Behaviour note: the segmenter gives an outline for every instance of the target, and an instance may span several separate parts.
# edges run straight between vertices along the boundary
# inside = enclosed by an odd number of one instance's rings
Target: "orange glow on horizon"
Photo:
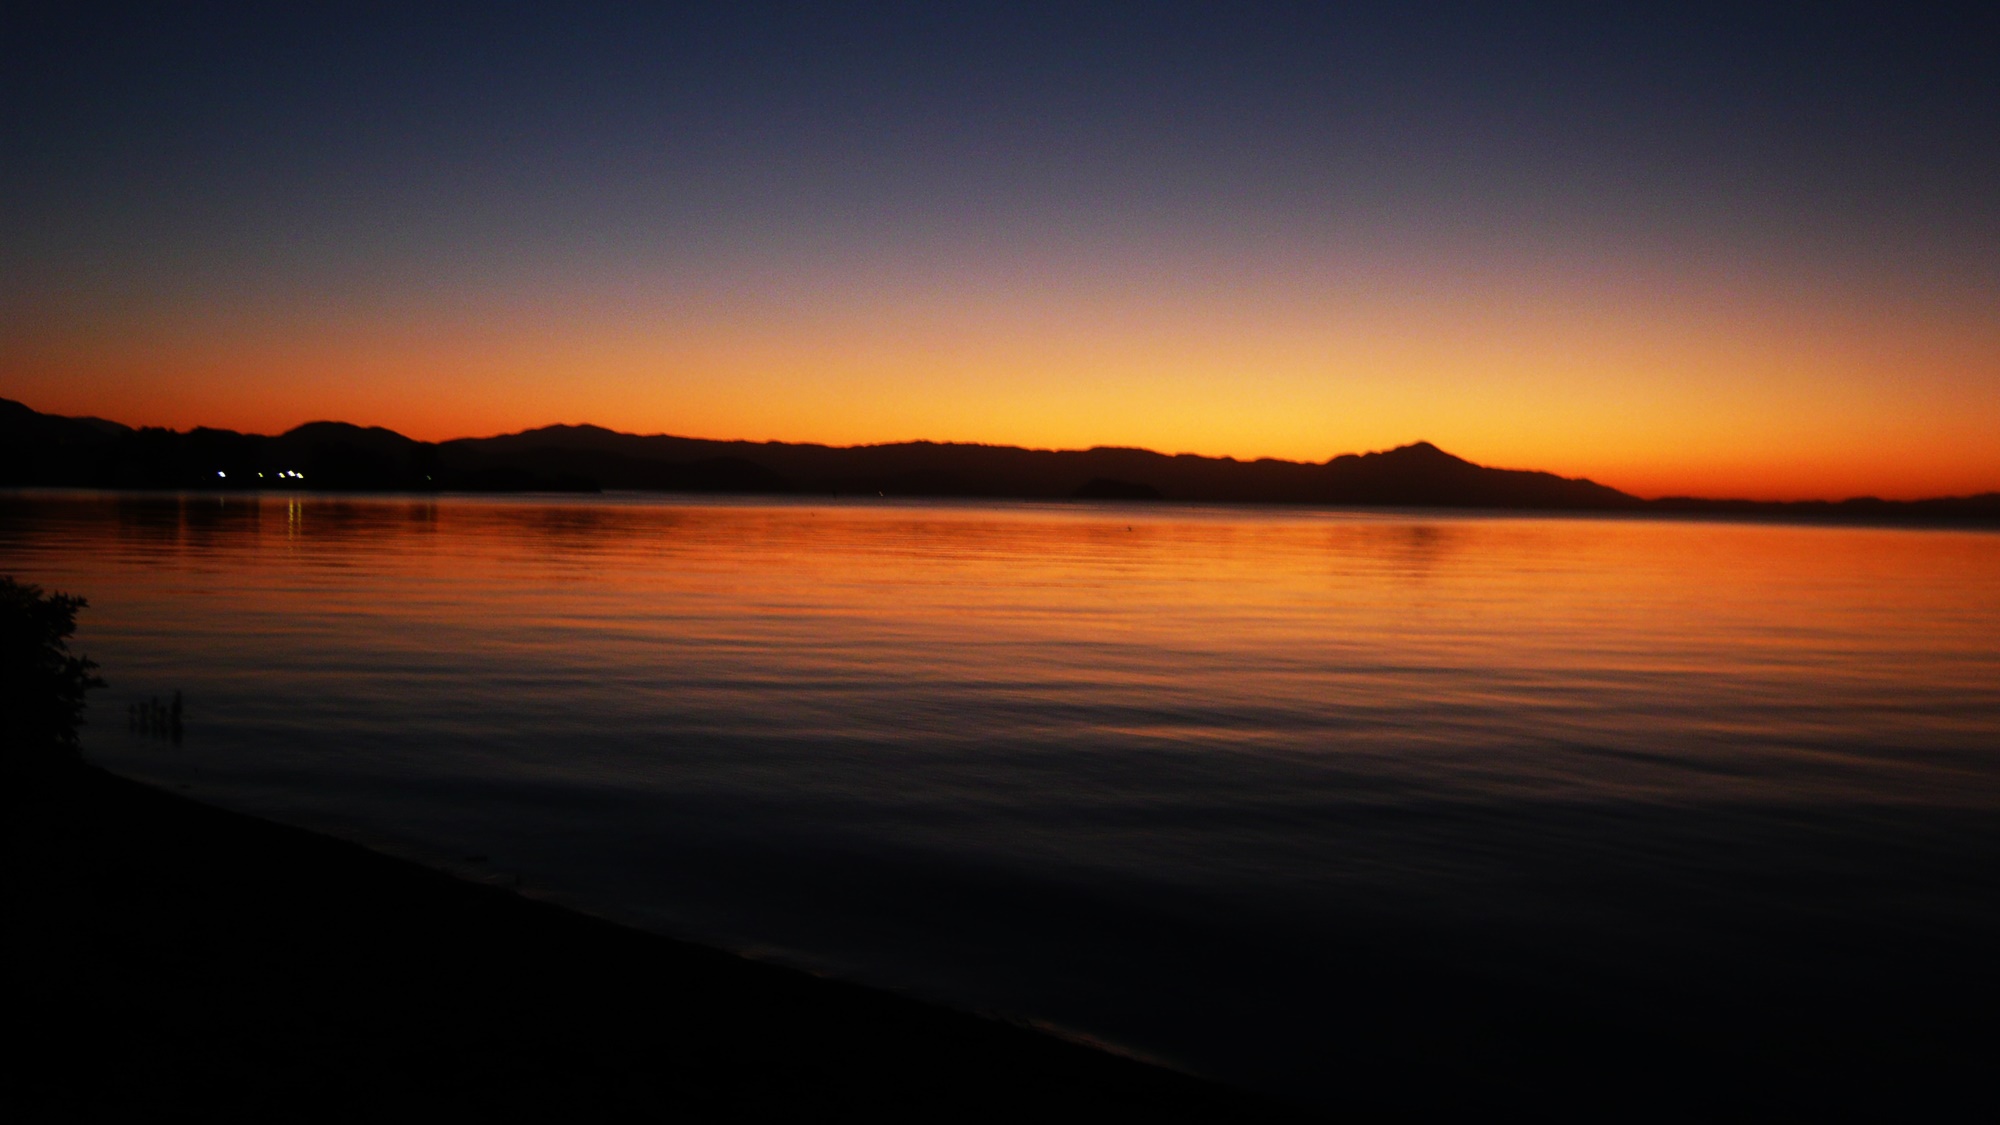
[[[1510,278],[1419,269],[1374,273],[1373,259],[1337,268],[1304,259],[1241,276],[1169,261],[1145,278],[1058,261],[1002,287],[885,266],[851,287],[831,265],[772,291],[629,278],[566,290],[479,291],[402,302],[306,301],[257,313],[216,305],[84,315],[72,309],[10,317],[0,393],[45,411],[185,429],[201,424],[270,434],[321,418],[382,426],[425,440],[496,434],[558,423],[591,423],[627,432],[849,445],[926,439],[1064,449],[1110,444],[1207,455],[1316,461],[1423,440],[1482,464],[1587,477],[1642,496],[1682,494],[1770,499],[1937,496],[2000,490],[2000,317],[1988,306],[1915,293],[1892,303],[1873,288],[1812,289],[1753,279],[1529,263]]]

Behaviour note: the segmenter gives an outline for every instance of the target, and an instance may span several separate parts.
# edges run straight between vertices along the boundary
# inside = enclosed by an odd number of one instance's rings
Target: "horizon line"
[[[623,430],[593,422],[555,422],[508,431],[433,440],[413,437],[388,426],[350,422],[332,418],[314,418],[272,434],[201,425],[178,431],[170,426],[135,425],[94,414],[76,415],[47,414],[17,400],[0,397],[0,403],[11,403],[36,414],[80,423],[116,426],[129,432],[150,429],[185,434],[201,430],[241,434],[248,437],[280,438],[314,426],[330,426],[385,433],[412,443],[435,445],[496,440],[555,430],[591,430],[619,437],[687,441],[721,445],[781,446],[844,450],[858,450],[920,445],[1010,450],[1051,454],[1103,452],[1130,452],[1171,459],[1187,458],[1236,464],[1276,463],[1303,466],[1326,466],[1345,458],[1376,457],[1422,447],[1479,469],[1540,474],[1599,486],[1646,503],[1675,502],[1733,505],[1784,506],[1837,505],[1855,503],[1903,504],[1971,500],[2000,496],[2000,487],[1960,493],[1889,499],[1871,493],[1778,500],[1673,493],[1645,496],[1584,476],[1567,476],[1550,470],[1485,464],[1453,453],[1423,437],[1381,449],[1337,453],[1317,461],[1271,456],[1244,457],[1183,451],[1169,453],[1143,446],[1106,444],[1072,447],[1022,445],[1015,443],[920,438],[841,444],[832,442],[771,439],[703,437],[659,431],[648,433]]]

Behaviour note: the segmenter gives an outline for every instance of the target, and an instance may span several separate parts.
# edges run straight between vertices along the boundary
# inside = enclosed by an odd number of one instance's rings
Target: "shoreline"
[[[602,504],[613,507],[824,508],[931,510],[956,507],[1089,517],[1114,512],[1122,519],[1138,516],[1199,517],[1341,517],[1380,520],[1561,520],[1743,525],[1798,528],[1985,533],[2000,531],[2000,512],[1965,514],[1882,512],[1839,508],[1840,502],[1706,502],[1693,506],[1673,506],[1657,500],[1635,508],[1590,508],[1308,503],[1277,501],[1062,499],[1025,497],[702,492],[611,488],[591,493],[542,491],[224,490],[189,488],[131,488],[0,484],[0,498],[243,501],[304,501],[345,504],[366,502],[548,506]]]
[[[20,1032],[0,1094],[19,1119],[73,1119],[130,1110],[301,1120],[449,1113],[511,1118],[668,1113],[703,1121],[799,1118],[840,1109],[878,1117],[997,1118],[1064,1110],[1240,1120],[1292,1120],[1303,1112],[1219,1084],[1024,1027],[649,934],[307,831],[216,808],[78,762],[10,771],[4,861],[12,1019]]]
[[[885,1120],[1033,1120],[1056,1109],[1117,1119],[1455,1121],[1502,1115],[1553,1121],[1945,1120],[1991,1104],[1994,980],[1982,951],[1913,934],[1824,935],[1807,920],[1746,915],[1765,934],[1699,972],[1574,962],[1554,951],[1514,972],[1480,962],[1492,939],[1433,927],[1344,938],[1326,953],[1356,967],[1347,998],[1306,1029],[1328,1065],[1326,1096],[1285,1103],[1041,1030],[648,933],[330,836],[225,810],[73,760],[35,768],[0,760],[0,897],[13,1051],[0,1052],[0,1107],[23,1122],[182,1114],[206,1119],[327,1120],[454,1116],[535,1120],[669,1115],[695,1121],[802,1120],[841,1110]]]

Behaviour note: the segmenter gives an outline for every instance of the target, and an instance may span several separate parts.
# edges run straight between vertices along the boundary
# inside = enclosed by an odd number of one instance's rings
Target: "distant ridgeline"
[[[600,491],[604,489],[727,493],[980,498],[1136,500],[1353,506],[1429,506],[1512,509],[1776,513],[1854,518],[2000,521],[2000,493],[1904,503],[1869,499],[1781,504],[1677,498],[1647,501],[1593,482],[1543,472],[1484,468],[1421,442],[1385,452],[1339,456],[1325,463],[1176,456],[1129,448],[1053,451],[997,446],[919,442],[856,447],[724,441],[624,434],[592,426],[557,426],[489,438],[422,443],[385,429],[316,421],[274,437],[203,428],[183,432],[43,414],[0,398],[0,485],[162,489],[390,491]]]

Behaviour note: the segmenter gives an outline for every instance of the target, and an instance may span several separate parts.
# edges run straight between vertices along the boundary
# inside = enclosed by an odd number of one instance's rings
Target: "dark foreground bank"
[[[145,1117],[365,1120],[382,1116],[586,1120],[642,1115],[682,1120],[815,1119],[846,1113],[945,1120],[1050,1117],[1272,1119],[1288,1113],[1247,1094],[1016,1027],[671,941],[450,877],[339,841],[212,808],[78,764],[18,771],[8,779],[0,893],[4,909],[7,1042],[1,1100],[10,1119],[72,1119],[138,1111]]]
[[[1348,999],[1307,1034],[1342,1076],[1332,1105],[1312,1113],[1024,1029],[644,934],[302,831],[215,809],[71,761],[58,768],[6,771],[0,915],[6,998],[0,1021],[0,1119],[246,1119],[801,1120],[837,1115],[930,1120],[1250,1120],[1881,1121],[1988,1120],[1995,1104],[1996,992],[1990,947],[1958,950],[1928,934],[1887,942],[1859,934],[1857,955],[1834,957],[1845,942],[1833,917],[1740,940],[1793,951],[1721,958],[1712,973],[1614,971],[1553,949],[1547,970],[1523,975],[1479,970],[1477,935],[1412,934],[1401,946],[1360,941],[1324,952],[1351,972]]]

